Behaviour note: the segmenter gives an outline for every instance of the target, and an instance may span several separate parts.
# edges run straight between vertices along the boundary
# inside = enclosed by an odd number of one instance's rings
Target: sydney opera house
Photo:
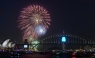
[[[4,42],[0,44],[0,48],[11,48],[15,46],[16,45],[11,42],[10,43],[10,39],[5,40]]]

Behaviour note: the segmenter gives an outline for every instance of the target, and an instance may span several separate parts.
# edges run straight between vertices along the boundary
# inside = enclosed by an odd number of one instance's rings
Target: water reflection
[[[77,57],[73,57],[61,56],[56,56],[51,58],[75,58]]]
[[[20,58],[20,56],[11,56],[11,58]]]
[[[16,56],[10,56],[9,58],[92,58],[90,57],[75,57],[63,56],[65,55],[61,56],[52,56],[46,55],[42,55],[38,56],[40,55],[36,55],[26,54],[28,55]],[[1,58],[7,58],[9,57],[0,57]]]
[[[71,58],[75,58],[77,57],[73,57]]]
[[[36,57],[30,56],[25,57],[23,56],[24,57],[16,56],[12,56],[9,58],[92,58],[90,57],[73,57],[61,56],[54,56],[50,57],[44,56],[39,57],[35,56]],[[0,58],[1,58],[1,57],[0,56]]]
[[[56,56],[56,58],[61,58],[58,56]]]

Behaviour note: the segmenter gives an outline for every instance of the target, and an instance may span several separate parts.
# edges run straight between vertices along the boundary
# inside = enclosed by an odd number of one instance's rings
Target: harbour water
[[[95,58],[95,56],[89,56],[91,57],[85,56],[78,56],[66,55],[56,55],[44,54],[27,54],[19,55],[21,54],[15,55],[10,55],[6,54],[4,55],[0,55],[0,58]]]
[[[69,56],[63,56],[65,55],[60,56],[56,55],[54,56],[50,55],[52,56],[46,55],[39,55],[41,56],[36,55],[32,56],[33,55],[25,55],[22,57],[20,58],[28,58],[26,57],[31,58],[95,58],[95,57],[92,56],[90,57],[79,56],[75,57],[77,56],[71,56],[67,55]]]
[[[15,52],[11,51],[13,52],[0,52],[0,58],[95,58],[95,52],[84,52],[86,53],[82,52],[78,52],[76,53],[72,52],[64,53],[54,52],[56,53],[48,52],[24,52],[18,51],[20,52],[14,51]]]
[[[73,57],[65,56],[40,56],[40,57],[36,55],[35,56],[31,56],[27,55],[29,56],[24,56],[20,57],[18,56],[6,57],[3,56],[1,57],[0,58],[95,58],[95,57],[75,57],[71,56]]]

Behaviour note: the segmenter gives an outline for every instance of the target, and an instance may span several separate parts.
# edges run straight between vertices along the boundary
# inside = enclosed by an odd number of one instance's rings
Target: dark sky
[[[17,24],[17,20],[19,16],[20,12],[22,9],[23,8],[30,5],[35,4],[41,5],[42,6],[47,9],[50,14],[52,22],[51,20],[51,23],[50,28],[49,28],[47,33],[45,34],[47,35],[51,35],[59,33],[62,33],[64,29],[65,33],[68,33],[73,34],[83,37],[88,38],[94,40],[95,36],[95,1],[93,0],[71,0],[73,1],[69,0],[50,0],[52,1],[46,0],[42,0],[44,1],[40,0],[36,1],[37,0],[32,1],[34,0],[0,0],[0,40],[4,40],[8,38],[12,39],[11,40],[11,41],[15,41],[15,40],[19,42],[21,42],[22,38],[21,40],[22,36],[22,31],[19,30],[19,28],[17,28],[18,22]]]

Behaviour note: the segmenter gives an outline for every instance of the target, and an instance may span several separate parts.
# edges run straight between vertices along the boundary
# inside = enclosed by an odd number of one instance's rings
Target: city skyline
[[[22,9],[23,8],[30,5],[35,4],[40,5],[47,9],[50,14],[51,20],[51,24],[45,36],[47,36],[55,34],[62,33],[64,31],[66,33],[76,34],[77,35],[82,37],[89,38],[93,40],[94,40],[95,36],[94,37],[95,33],[95,25],[94,27],[95,21],[95,5],[94,3],[95,1],[88,1],[90,0],[82,1],[75,1],[77,0],[69,1],[44,1],[46,0],[40,1],[33,1],[29,0],[25,1],[22,0],[18,1],[12,1],[14,0],[7,1],[1,0],[0,3],[0,40],[2,40],[2,41],[9,38],[13,41],[16,41],[21,42],[22,40],[22,35],[23,37],[22,31],[19,31],[21,30],[17,27],[18,25],[17,21],[20,14],[20,12]]]

